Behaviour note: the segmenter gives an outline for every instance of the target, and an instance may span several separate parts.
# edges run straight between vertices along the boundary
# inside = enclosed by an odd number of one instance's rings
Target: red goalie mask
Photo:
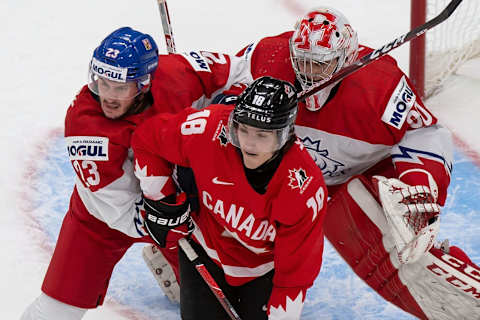
[[[297,76],[298,80],[302,83],[303,89],[308,89],[313,84],[326,81],[336,72],[343,67],[353,62],[356,58],[358,54],[358,42],[357,35],[350,25],[347,19],[338,11],[327,7],[323,7],[312,10],[308,13],[297,22],[295,28],[294,33],[290,40],[290,47],[292,64]]]

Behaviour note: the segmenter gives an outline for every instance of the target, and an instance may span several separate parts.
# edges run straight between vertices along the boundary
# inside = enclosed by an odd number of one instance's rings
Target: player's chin
[[[106,118],[114,120],[115,119],[116,119],[120,118],[123,114],[118,112],[114,112],[106,110],[103,111],[103,112]]]
[[[255,169],[257,168],[265,162],[265,159],[261,155],[254,153],[243,151],[242,150],[243,157],[243,161],[246,168],[251,169]]]
[[[125,113],[123,109],[118,106],[105,104],[102,104],[102,110],[105,116],[106,117],[110,119],[116,119],[120,117]]]

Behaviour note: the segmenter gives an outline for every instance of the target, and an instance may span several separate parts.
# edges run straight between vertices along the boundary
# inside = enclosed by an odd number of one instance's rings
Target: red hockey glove
[[[168,240],[169,241],[175,241],[190,234],[193,230],[194,226],[190,216],[190,206],[186,198],[186,193],[181,193],[177,198],[176,203],[172,204],[159,200],[156,201],[144,198],[145,205],[144,206],[146,214],[144,224],[148,233],[155,242],[157,244],[161,247],[165,247]],[[167,240],[167,234],[170,238]]]

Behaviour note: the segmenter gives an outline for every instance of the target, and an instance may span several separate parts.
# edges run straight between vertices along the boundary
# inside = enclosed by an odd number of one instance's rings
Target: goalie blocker
[[[410,263],[401,263],[390,228],[373,185],[364,176],[356,176],[338,190],[328,203],[327,215],[335,215],[335,219],[326,217],[324,227],[325,235],[332,244],[357,275],[385,299],[407,312],[421,319],[480,319],[480,269],[470,261],[466,255],[457,247],[445,248],[433,247],[417,261]]]

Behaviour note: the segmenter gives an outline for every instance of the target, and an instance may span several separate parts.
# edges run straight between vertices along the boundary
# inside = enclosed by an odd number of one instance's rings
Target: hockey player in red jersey
[[[299,105],[299,111],[296,122],[296,133],[322,171],[331,196],[325,222],[325,235],[358,275],[387,300],[420,318],[438,318],[445,319],[477,314],[478,294],[480,290],[480,271],[458,247],[452,247],[443,250],[433,246],[439,223],[440,206],[445,203],[452,165],[452,144],[449,132],[438,123],[434,115],[425,107],[408,78],[398,67],[393,57],[386,56],[345,78],[328,86]],[[267,75],[294,83],[297,89],[307,89],[316,84],[327,81],[336,72],[372,50],[365,46],[359,46],[356,33],[345,17],[335,9],[323,7],[312,10],[299,20],[294,31],[263,39],[248,46],[238,53],[248,64],[244,77],[256,78]],[[461,280],[460,284],[444,281],[452,274]],[[444,292],[448,292],[458,298],[453,304]],[[442,266],[442,271],[436,269],[437,264]]]
[[[112,32],[95,50],[90,65],[88,85],[84,86],[68,109],[65,121],[65,134],[68,154],[77,176],[68,211],[64,219],[56,247],[43,283],[41,294],[25,311],[21,319],[62,319],[81,319],[88,309],[97,307],[103,302],[113,268],[130,246],[137,241],[153,243],[143,228],[143,220],[140,214],[143,207],[139,183],[134,174],[130,141],[133,130],[146,118],[160,112],[177,112],[189,106],[203,107],[214,94],[232,85],[228,80],[228,75],[234,74],[240,59],[206,52],[202,54],[195,52],[183,54],[158,56],[157,45],[149,35],[125,27]],[[174,268],[178,265],[175,250],[163,250]],[[160,79],[152,84],[152,77]]]
[[[192,167],[198,188],[199,208],[192,216],[196,226],[190,241],[242,319],[299,319],[306,293],[320,271],[323,248],[323,233],[322,229],[327,193],[320,169],[315,164],[301,142],[296,139],[293,126],[297,111],[296,91],[290,83],[267,77],[254,81],[242,94],[234,107],[230,105],[213,105],[200,111],[189,109],[176,115],[159,115],[147,121],[137,129],[133,136],[132,145],[135,156],[135,173],[140,180],[145,199],[147,217],[146,226],[158,241],[163,241],[179,222],[186,221],[190,212],[184,197],[178,197],[176,204],[167,204],[176,197],[168,163]],[[184,253],[180,249],[181,311],[182,319],[226,319],[227,315]]]

